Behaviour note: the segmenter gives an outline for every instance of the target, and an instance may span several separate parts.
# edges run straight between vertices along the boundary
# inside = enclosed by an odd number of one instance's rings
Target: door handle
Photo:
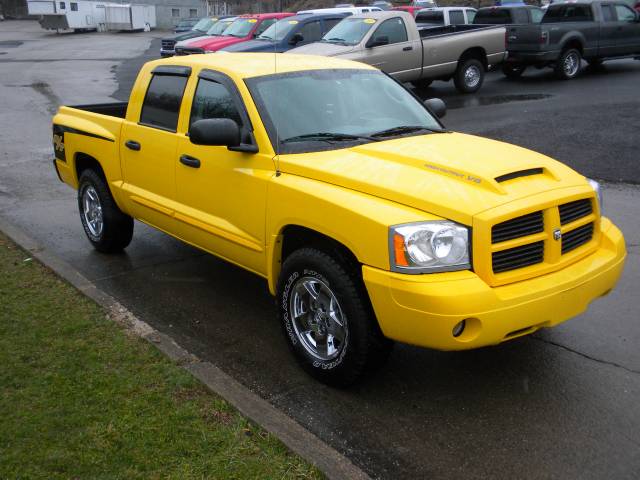
[[[201,164],[199,159],[192,157],[188,155],[182,155],[180,158],[180,162],[186,166],[193,168],[199,168]]]
[[[135,151],[139,151],[141,148],[140,142],[139,144],[138,142],[131,140],[129,140],[125,142],[125,146],[130,149]]]
[[[404,47],[403,50],[404,51],[410,51],[414,48],[411,46],[406,46],[408,47]]]

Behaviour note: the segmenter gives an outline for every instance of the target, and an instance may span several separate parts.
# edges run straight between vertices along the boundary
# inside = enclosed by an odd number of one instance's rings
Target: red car
[[[426,7],[410,6],[396,6],[398,7],[393,7],[392,10],[403,11],[409,12],[411,14],[415,17],[418,11]]]
[[[176,47],[176,55],[184,55],[202,53],[215,52],[225,47],[254,39],[263,32],[276,21],[286,17],[293,16],[295,13],[265,13],[261,14],[249,14],[238,16],[236,20],[225,30],[223,36],[210,37],[191,43],[187,46],[181,47]]]

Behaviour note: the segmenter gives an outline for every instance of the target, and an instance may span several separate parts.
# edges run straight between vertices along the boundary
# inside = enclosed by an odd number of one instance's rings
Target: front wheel
[[[80,216],[83,227],[88,238],[96,250],[105,253],[118,252],[128,246],[132,239],[134,224],[132,218],[121,211],[116,204],[105,181],[99,174],[92,170],[86,170],[80,175],[77,199]]]
[[[343,387],[354,383],[371,367],[377,366],[384,362],[393,343],[382,336],[365,289],[355,274],[346,265],[329,254],[313,248],[302,248],[292,253],[283,264],[277,288],[277,304],[280,319],[287,342],[301,366],[315,378],[330,385]]]
[[[576,49],[569,49],[562,52],[562,53],[554,69],[556,77],[562,80],[567,80],[575,78],[580,71],[582,58],[580,52]]]
[[[479,90],[483,84],[485,72],[484,65],[478,59],[471,58],[461,62],[454,76],[454,83],[457,89],[462,93],[473,93]]]
[[[502,63],[502,71],[505,76],[510,79],[515,79],[521,77],[526,69],[525,65],[516,64]]]

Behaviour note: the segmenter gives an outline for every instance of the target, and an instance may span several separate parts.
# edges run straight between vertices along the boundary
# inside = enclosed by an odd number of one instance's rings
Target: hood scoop
[[[511,180],[522,177],[537,175],[543,174],[544,172],[543,168],[539,167],[540,168],[533,168],[521,170],[502,175],[495,177],[495,181],[499,183],[505,182]]]

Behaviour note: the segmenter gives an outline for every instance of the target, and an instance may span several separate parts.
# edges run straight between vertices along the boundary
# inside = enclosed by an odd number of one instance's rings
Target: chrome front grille
[[[174,40],[162,40],[161,43],[161,48],[164,50],[173,50],[176,43],[176,41]]]

